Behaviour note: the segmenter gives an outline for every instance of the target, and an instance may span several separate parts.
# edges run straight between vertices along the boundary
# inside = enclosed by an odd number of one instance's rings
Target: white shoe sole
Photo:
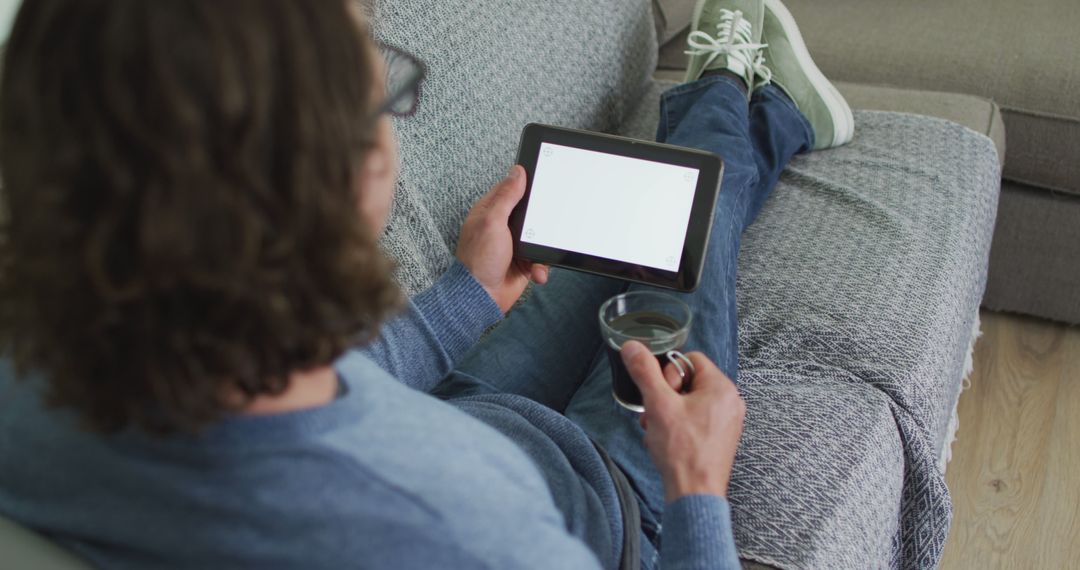
[[[832,83],[827,79],[813,61],[792,15],[780,0],[764,0],[765,6],[778,20],[795,52],[796,59],[805,71],[812,85],[822,97],[832,117],[834,128],[833,140],[827,147],[839,146],[848,142],[852,139],[854,131],[854,119],[849,105]]]
[[[694,9],[692,13],[691,30],[695,30],[699,29],[700,18],[707,0],[697,0],[695,4]]]
[[[690,30],[698,30],[701,16],[705,4],[708,0],[697,0],[693,10]],[[685,83],[698,79],[699,77],[690,77],[690,69],[688,68],[683,81]],[[700,71],[698,75],[700,76]]]

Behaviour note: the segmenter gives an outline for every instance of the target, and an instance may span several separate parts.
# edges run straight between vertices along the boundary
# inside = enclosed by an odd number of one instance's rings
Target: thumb
[[[509,174],[493,188],[488,197],[488,206],[494,214],[502,218],[509,218],[510,213],[524,195],[526,174],[523,167],[515,164],[510,170]]]
[[[656,408],[666,406],[669,399],[677,394],[665,378],[656,357],[641,343],[636,341],[628,341],[622,347],[620,353],[628,372],[641,391],[646,410],[656,411]]]

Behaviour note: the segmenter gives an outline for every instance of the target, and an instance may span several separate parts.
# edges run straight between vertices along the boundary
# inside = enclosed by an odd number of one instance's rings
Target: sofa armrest
[[[999,106],[992,100],[972,95],[881,86],[844,82],[835,82],[836,86],[854,109],[900,112],[937,117],[955,122],[987,136],[993,141],[997,150],[1000,164],[1004,164],[1006,145],[1006,133]]]
[[[957,123],[987,136],[993,140],[999,159],[999,164],[1004,164],[1006,145],[1006,132],[1000,109],[995,102],[985,98],[971,95],[842,82],[834,82],[853,109],[899,112],[937,117]],[[680,67],[659,68],[655,73],[656,80],[672,82],[681,82],[684,74]]]
[[[89,566],[81,561],[65,550],[40,535],[5,518],[0,515],[0,552],[3,563],[11,568],[48,568],[58,570],[89,570]]]

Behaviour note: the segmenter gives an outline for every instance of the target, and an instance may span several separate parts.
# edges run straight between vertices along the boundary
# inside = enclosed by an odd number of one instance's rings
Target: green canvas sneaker
[[[760,57],[762,28],[764,9],[763,0],[698,0],[694,10],[690,34],[687,39],[689,60],[685,83],[699,79],[706,70],[726,69],[743,78],[750,92],[755,83],[755,61]]]
[[[765,14],[761,41],[768,45],[762,49],[763,59],[755,61],[756,75],[759,79],[756,88],[768,83],[770,79],[791,98],[813,127],[815,135],[815,150],[841,146],[853,138],[854,124],[852,112],[845,99],[814,63],[792,16],[780,0],[764,0]]]

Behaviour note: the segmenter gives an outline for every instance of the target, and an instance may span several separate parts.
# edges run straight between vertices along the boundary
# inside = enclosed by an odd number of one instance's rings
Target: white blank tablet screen
[[[542,142],[521,237],[524,242],[636,264],[673,272],[678,270],[699,173],[697,169],[614,155]]]

